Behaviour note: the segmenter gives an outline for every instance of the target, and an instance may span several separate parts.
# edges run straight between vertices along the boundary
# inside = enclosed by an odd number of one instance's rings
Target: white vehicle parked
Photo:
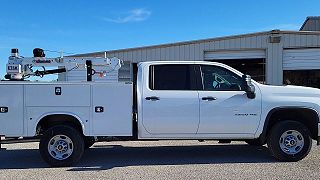
[[[294,86],[272,86],[260,84],[236,70],[226,65],[219,63],[199,61],[156,61],[139,63],[132,83],[118,82],[114,83],[100,82],[55,82],[45,83],[22,81],[1,81],[0,86],[0,134],[7,138],[16,137],[29,137],[40,138],[39,148],[42,158],[52,166],[68,166],[79,161],[85,149],[91,147],[95,141],[126,140],[135,141],[142,140],[219,140],[223,142],[238,141],[245,141],[251,145],[262,145],[267,144],[273,156],[281,161],[299,161],[309,154],[313,139],[320,143],[320,124],[319,120],[320,104],[320,89]]]

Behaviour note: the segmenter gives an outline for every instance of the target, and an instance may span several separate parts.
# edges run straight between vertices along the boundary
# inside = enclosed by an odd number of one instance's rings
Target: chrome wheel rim
[[[67,136],[63,135],[57,135],[53,137],[52,137],[49,142],[48,145],[48,151],[49,153],[54,159],[59,160],[64,160],[68,158],[72,155],[73,151],[73,143],[71,139]]]
[[[279,142],[280,147],[283,152],[290,155],[294,155],[298,153],[303,149],[304,145],[304,140],[303,135],[299,132],[295,130],[288,130],[281,135]]]

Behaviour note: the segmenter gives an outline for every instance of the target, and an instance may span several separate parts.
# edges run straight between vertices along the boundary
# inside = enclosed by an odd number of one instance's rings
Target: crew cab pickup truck
[[[262,145],[266,144],[275,158],[281,161],[299,161],[309,154],[312,144],[312,139],[320,143],[320,125],[319,121],[320,103],[320,89],[294,86],[276,86],[264,85],[252,80],[250,76],[244,74],[226,65],[220,63],[197,61],[156,61],[139,63],[132,82],[105,83],[101,82],[54,82],[46,83],[19,81],[0,82],[0,134],[6,137],[34,137],[40,139],[39,148],[42,157],[50,166],[68,166],[79,161],[85,149],[90,147],[95,141],[126,140],[130,141],[147,140],[219,140],[224,142],[233,141],[245,141],[251,145]]]

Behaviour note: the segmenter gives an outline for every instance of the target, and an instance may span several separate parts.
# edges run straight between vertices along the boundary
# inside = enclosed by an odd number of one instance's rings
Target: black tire
[[[84,144],[83,137],[79,132],[79,131],[73,128],[73,127],[61,125],[57,125],[48,129],[43,135],[40,140],[39,148],[40,152],[41,155],[44,161],[50,165],[56,167],[62,167],[69,166],[78,162],[81,158],[83,154],[84,150]],[[62,138],[60,139],[66,138],[70,138],[67,140],[71,140],[72,143],[66,143],[69,148],[73,151],[68,154],[66,159],[61,159],[61,160],[54,158],[55,152],[49,150],[49,146],[53,147],[53,145],[57,145],[58,141],[52,139],[56,138],[54,137]]]
[[[308,155],[311,149],[312,145],[312,140],[310,136],[310,132],[306,126],[299,122],[293,121],[283,121],[274,125],[271,130],[268,134],[267,143],[268,147],[271,152],[272,155],[277,159],[281,161],[290,162],[294,162],[298,161],[302,159]],[[303,140],[303,145],[299,145],[294,148],[296,152],[290,153],[286,153],[285,150],[282,150],[280,144],[285,144],[284,142],[285,138],[280,138],[284,134],[297,134],[297,132],[301,134],[297,136],[298,141],[302,142]],[[289,142],[291,141],[286,141]]]
[[[261,139],[251,139],[249,140],[245,140],[245,141],[248,145],[255,146],[262,146],[266,144],[267,143],[263,143],[259,140]]]
[[[93,145],[95,142],[95,138],[93,137],[84,137],[84,149],[89,149],[92,145],[93,147]]]

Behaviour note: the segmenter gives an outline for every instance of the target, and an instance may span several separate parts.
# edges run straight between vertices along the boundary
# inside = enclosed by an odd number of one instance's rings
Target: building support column
[[[271,34],[268,40],[266,52],[266,83],[272,85],[282,85],[283,83],[283,43],[280,35],[276,34]]]

